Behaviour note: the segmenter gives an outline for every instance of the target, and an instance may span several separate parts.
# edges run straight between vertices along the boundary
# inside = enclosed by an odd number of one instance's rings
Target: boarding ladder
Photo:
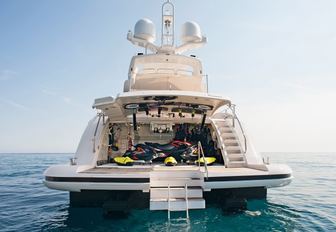
[[[208,178],[208,171],[206,163],[205,165],[205,173],[202,172],[200,166],[182,167],[162,167],[154,169],[150,173],[150,210],[167,210],[168,214],[168,219],[170,219],[170,211],[186,211],[186,218],[189,219],[189,209],[205,209],[205,200],[203,199],[204,179],[204,174],[206,174],[206,178]],[[199,158],[201,154],[204,159],[203,150],[200,143],[198,144]]]
[[[192,170],[153,170],[150,174],[150,210],[168,210],[168,219],[170,219],[170,211],[186,211],[186,217],[189,218],[189,209],[205,209],[205,201],[203,198],[204,174],[198,169],[194,169]]]

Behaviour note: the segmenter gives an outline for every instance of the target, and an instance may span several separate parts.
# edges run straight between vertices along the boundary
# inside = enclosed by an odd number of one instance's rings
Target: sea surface
[[[248,202],[248,210],[235,214],[226,214],[217,208],[207,208],[206,210],[190,211],[190,221],[184,219],[184,214],[172,213],[172,221],[167,221],[167,212],[158,212],[146,210],[133,210],[127,218],[105,218],[101,209],[93,208],[69,208],[69,197],[67,192],[51,190],[43,186],[43,171],[50,165],[68,162],[72,154],[0,154],[0,231],[143,231],[249,231],[336,231],[336,153],[265,153],[264,156],[269,156],[271,162],[279,162],[289,164],[293,170],[295,179],[289,186],[269,190],[267,200],[256,200]]]

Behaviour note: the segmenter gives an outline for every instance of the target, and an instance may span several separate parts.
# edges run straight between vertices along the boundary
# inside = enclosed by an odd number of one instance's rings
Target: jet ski
[[[173,166],[177,165],[177,162],[175,158],[171,156],[166,158],[165,158],[164,162],[166,166]]]
[[[127,150],[123,156],[125,157],[129,157],[134,160],[138,160],[151,161],[152,159],[157,157],[157,155],[155,151],[149,146],[145,144],[138,144],[133,147],[135,148],[131,150]]]
[[[198,149],[196,145],[192,145],[194,146],[191,146],[189,152],[186,152],[181,155],[182,159],[188,163],[191,162],[189,163],[194,163],[194,161],[198,159]]]
[[[116,157],[112,159],[114,160],[113,161],[119,165],[124,166],[132,166],[134,162],[131,158],[127,157]]]
[[[182,157],[185,153],[189,153],[192,151],[191,150],[188,144],[182,143],[181,143],[177,146],[176,146],[169,144],[165,144],[163,145],[159,144],[147,143],[147,145],[151,146],[153,150],[157,153],[157,158],[153,159],[153,161],[164,161],[164,159],[170,156],[174,157],[177,161],[179,161],[183,159]]]
[[[128,157],[134,160],[154,161],[158,161],[163,162],[165,158],[169,157],[171,156],[175,158],[175,160],[179,161],[181,160],[183,155],[191,152],[190,147],[191,144],[187,142],[181,141],[172,141],[171,143],[165,144],[153,143],[147,142],[144,144],[136,144],[133,148],[133,149],[128,150],[124,153],[123,157]]]
[[[165,144],[153,143],[149,142],[145,142],[145,144],[157,150],[166,151],[172,150],[173,149],[177,147],[175,146],[170,143]]]
[[[162,144],[149,142],[145,142],[145,144],[153,148],[165,151],[171,150],[177,147],[184,146],[191,146],[191,143],[183,141],[178,140],[174,140],[171,142],[166,144]]]

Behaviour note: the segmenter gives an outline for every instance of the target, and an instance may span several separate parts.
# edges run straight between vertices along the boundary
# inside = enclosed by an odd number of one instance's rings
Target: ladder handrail
[[[204,161],[204,165],[206,173],[206,179],[208,179],[208,170],[207,163],[205,159],[204,153],[201,142],[199,140],[198,143],[198,153],[199,167],[200,170],[200,152],[202,155],[202,157]]]
[[[232,114],[233,123],[233,127],[235,127],[235,123],[234,123],[235,121],[233,120],[237,120],[238,124],[244,139],[244,152],[242,153],[246,154],[247,152],[247,138],[244,130],[242,126],[241,122],[238,117],[236,113],[235,106],[237,105],[233,104],[230,104],[232,105],[228,108],[231,110]]]
[[[170,186],[168,183],[168,211],[167,209],[168,215],[168,220],[170,220]]]
[[[188,195],[188,186],[186,182],[185,187],[185,194],[186,208],[186,216],[188,220],[189,218],[189,210]]]
[[[246,135],[244,131],[241,123],[239,119],[235,113],[235,116],[234,116],[238,123],[240,129],[242,133],[244,140],[244,154],[246,154],[247,150],[247,140]]]

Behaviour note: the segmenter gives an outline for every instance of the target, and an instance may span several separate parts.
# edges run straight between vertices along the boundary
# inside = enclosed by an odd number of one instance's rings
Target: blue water
[[[127,218],[119,219],[105,218],[101,209],[89,208],[70,208],[68,202],[68,193],[54,190],[47,189],[43,184],[43,172],[49,165],[67,162],[72,154],[0,154],[0,231],[143,231],[261,231],[336,231],[336,154],[328,153],[324,154],[290,153],[283,153],[263,154],[270,157],[272,161],[288,163],[294,171],[295,178],[291,185],[281,188],[269,190],[267,200],[257,200],[249,202],[247,211],[238,214],[224,215],[221,210],[216,208],[207,208],[206,210],[190,211],[190,221],[183,220],[184,214],[173,214],[173,219],[168,223],[166,212],[154,212],[147,210],[134,210]]]

